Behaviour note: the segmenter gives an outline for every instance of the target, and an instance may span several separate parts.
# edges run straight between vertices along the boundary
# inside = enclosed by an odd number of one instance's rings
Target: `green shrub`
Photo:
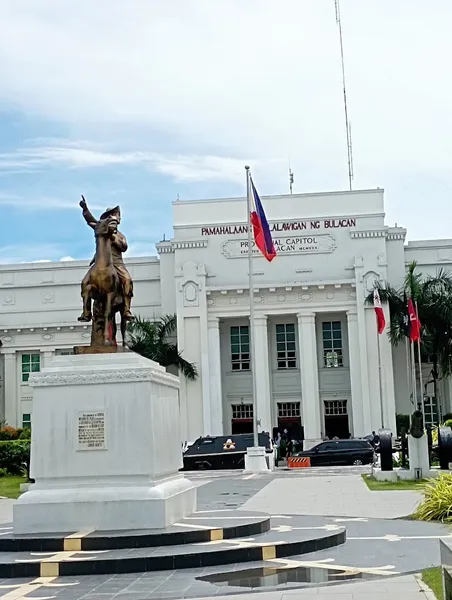
[[[5,468],[0,468],[0,478],[3,477],[7,476],[8,474],[8,470]]]
[[[447,413],[443,415],[443,421],[445,421],[452,420],[452,413]]]
[[[447,419],[449,420],[445,421],[444,426],[447,427],[451,427],[452,429],[452,419]]]
[[[31,428],[27,427],[29,428],[24,428],[21,432],[19,438],[20,439],[28,440],[31,439]]]
[[[0,469],[6,469],[9,474],[16,475],[22,475],[25,467],[27,474],[29,470],[30,456],[30,440],[14,440],[12,441],[0,441]]]
[[[423,490],[424,498],[417,507],[413,517],[423,521],[429,521],[436,520],[444,522],[452,522],[452,474],[445,473],[440,475],[437,479],[433,479],[428,481]]]

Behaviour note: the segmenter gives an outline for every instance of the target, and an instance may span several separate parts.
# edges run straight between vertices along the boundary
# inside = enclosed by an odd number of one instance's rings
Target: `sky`
[[[123,216],[121,228],[129,240],[129,256],[154,255],[156,242],[172,235],[171,201],[245,195],[244,164],[250,164],[259,195],[288,193],[288,165],[295,174],[294,193],[347,190],[348,176],[339,39],[333,0],[48,0],[0,0],[0,209],[2,213],[0,263],[92,258],[93,234],[83,222],[78,204],[82,193],[95,214],[119,203]],[[452,115],[451,108],[452,5],[451,0],[340,0],[348,100],[353,142],[354,189],[385,188],[387,224],[408,227],[408,239],[450,238],[452,179]]]

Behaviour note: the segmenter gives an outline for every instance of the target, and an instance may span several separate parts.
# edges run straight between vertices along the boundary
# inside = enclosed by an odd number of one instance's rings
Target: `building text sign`
[[[87,412],[78,412],[77,433],[77,450],[106,450],[105,412],[101,411],[91,411]]]
[[[304,236],[295,236],[273,237],[274,246],[277,254],[304,254],[327,253],[333,252],[337,245],[336,240],[332,234],[312,234]],[[248,256],[248,240],[244,239],[230,240],[223,243],[223,254],[228,258],[239,258]],[[253,241],[252,246],[252,252],[257,254],[260,252]]]
[[[351,228],[356,226],[356,218],[343,218],[341,219],[330,219],[290,222],[276,223],[270,224],[270,230],[277,233],[284,232],[288,233],[301,231],[325,229]],[[201,234],[204,236],[219,235],[238,235],[248,233],[248,225],[225,225],[223,226],[214,226],[201,228]]]

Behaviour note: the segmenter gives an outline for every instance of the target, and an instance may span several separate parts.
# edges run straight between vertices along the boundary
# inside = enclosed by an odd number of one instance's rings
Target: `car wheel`
[[[362,459],[358,458],[354,458],[352,464],[354,466],[362,466],[364,464]]]

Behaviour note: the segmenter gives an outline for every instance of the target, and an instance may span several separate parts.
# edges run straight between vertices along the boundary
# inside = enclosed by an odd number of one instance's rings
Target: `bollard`
[[[311,466],[310,459],[309,457],[289,457],[288,460],[288,467],[291,468],[306,468]]]

